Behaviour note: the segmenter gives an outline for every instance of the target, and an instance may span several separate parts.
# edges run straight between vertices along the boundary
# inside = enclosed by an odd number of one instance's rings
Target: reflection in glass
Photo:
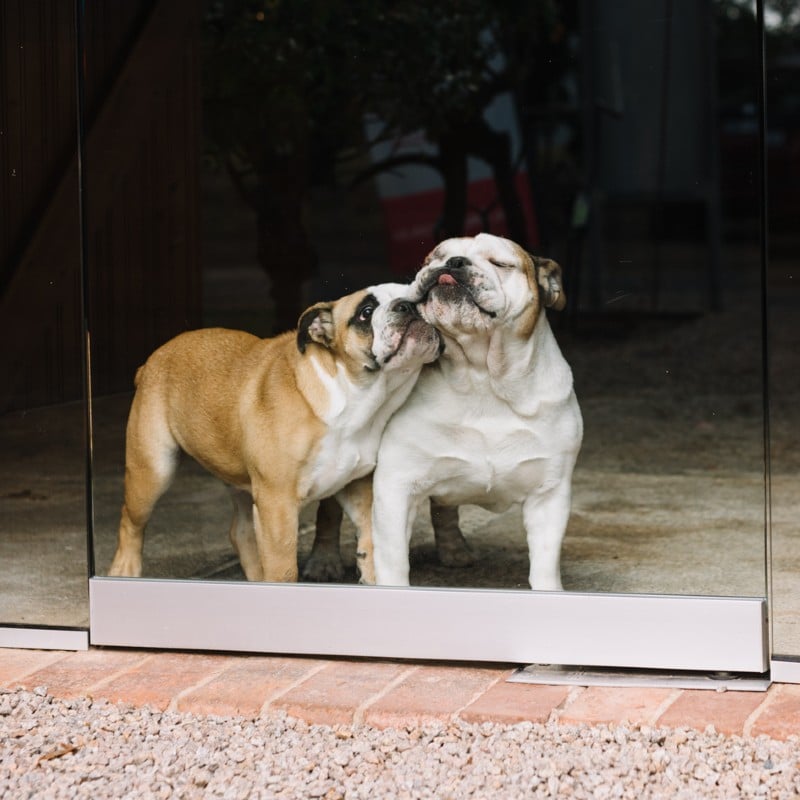
[[[85,467],[86,436],[84,423],[77,161],[75,62],[76,39],[72,4],[4,3],[0,33],[0,253],[0,377],[0,564],[0,625],[84,626],[88,624]]]
[[[293,326],[305,306],[382,280],[406,280],[441,237],[489,229],[557,260],[564,268],[568,307],[550,318],[574,376],[586,434],[575,474],[573,510],[562,556],[563,584],[568,590],[731,595],[764,595],[764,505],[758,186],[756,19],[750,6],[730,2],[650,4],[528,3],[522,15],[476,0],[423,9],[409,2],[386,14],[379,4],[357,3],[313,17],[302,4],[190,3],[161,3],[138,31],[119,90],[133,93],[108,122],[107,144],[89,142],[89,225],[96,231],[90,252],[95,381],[97,565],[103,575],[113,555],[122,491],[125,422],[134,372],[154,348],[183,329],[220,324],[265,335]],[[151,520],[145,547],[144,576],[244,579],[227,536],[231,509],[225,488],[187,458]],[[422,514],[411,542],[412,585],[527,588],[528,556],[518,510],[498,515],[463,506],[459,522],[476,555],[473,567],[445,568],[436,559],[429,519]],[[341,544],[349,581],[356,580],[353,529],[345,522]],[[313,537],[314,509],[301,518],[300,561],[307,557]]]

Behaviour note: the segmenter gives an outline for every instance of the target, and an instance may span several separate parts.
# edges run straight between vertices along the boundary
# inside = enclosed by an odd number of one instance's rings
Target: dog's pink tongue
[[[452,275],[446,273],[442,273],[438,278],[438,284],[443,285],[455,285],[457,282]]]

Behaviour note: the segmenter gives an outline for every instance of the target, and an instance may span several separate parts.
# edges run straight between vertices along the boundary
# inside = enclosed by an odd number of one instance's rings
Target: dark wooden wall
[[[146,19],[87,135],[87,188],[90,325],[92,340],[93,389],[99,394],[131,389],[136,369],[156,347],[179,332],[200,325],[200,270],[198,246],[198,186],[200,115],[198,52],[199,3],[195,0],[160,0]]]
[[[199,123],[198,4],[195,0],[96,0],[85,4],[85,147],[88,313],[92,345],[93,385],[98,393],[130,389],[135,370],[153,348],[179,331],[199,324],[200,286],[197,246],[197,180]],[[73,3],[62,0],[3,0],[0,9],[0,227],[0,411],[77,400],[83,392],[82,359],[83,355],[77,142],[76,35]]]
[[[75,169],[76,131],[75,31],[73,3],[8,0],[0,5],[0,166],[0,342],[0,409],[38,405],[81,396],[80,284],[78,238],[77,173]],[[57,214],[51,211],[56,194],[61,200]],[[39,235],[44,227],[48,236]]]

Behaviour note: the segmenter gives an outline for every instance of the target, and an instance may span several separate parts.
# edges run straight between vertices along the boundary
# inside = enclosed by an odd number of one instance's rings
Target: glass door
[[[800,101],[796,79],[800,46],[800,8],[793,2],[767,17],[766,53],[768,145],[767,149],[769,169],[768,200],[770,243],[767,278],[770,345],[769,382],[771,416],[770,420],[771,500],[771,610],[773,653],[773,671],[779,680],[800,681],[800,600],[797,577],[798,561],[797,483],[798,469],[798,377],[800,370],[795,342],[800,310],[797,282],[798,233],[793,221],[797,218],[798,196],[794,177],[798,170],[798,132]]]
[[[87,83],[108,75],[87,141],[90,319],[92,337],[95,577],[91,581],[93,642],[107,644],[518,661],[756,672],[766,671],[766,549],[763,361],[759,23],[755,4],[715,0],[705,3],[529,3],[522,15],[479,1],[428,10],[403,3],[390,13],[369,3],[336,6],[160,0],[131,15],[115,56],[86,47]],[[457,518],[469,550],[455,558],[439,557],[427,503],[420,509],[410,541],[410,588],[358,586],[354,527],[345,518],[333,583],[272,584],[248,581],[228,535],[233,508],[226,485],[186,457],[147,526],[140,577],[107,577],[117,544],[125,475],[125,432],[136,370],[156,348],[184,330],[222,326],[265,337],[293,328],[305,308],[378,283],[409,280],[438,240],[481,232],[503,236],[562,265],[566,307],[547,311],[554,337],[572,372],[585,431],[572,482],[571,513],[560,556],[564,592],[531,592],[525,526],[518,506],[498,514],[464,503]],[[298,565],[301,576],[311,554],[318,508],[312,503],[299,511]],[[84,25],[104,24],[87,9]]]

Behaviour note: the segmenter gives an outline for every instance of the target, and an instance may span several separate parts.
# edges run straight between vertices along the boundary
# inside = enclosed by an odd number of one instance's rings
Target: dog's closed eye
[[[499,268],[504,269],[515,269],[515,265],[510,263],[502,262],[495,259],[488,259],[491,264]]]

